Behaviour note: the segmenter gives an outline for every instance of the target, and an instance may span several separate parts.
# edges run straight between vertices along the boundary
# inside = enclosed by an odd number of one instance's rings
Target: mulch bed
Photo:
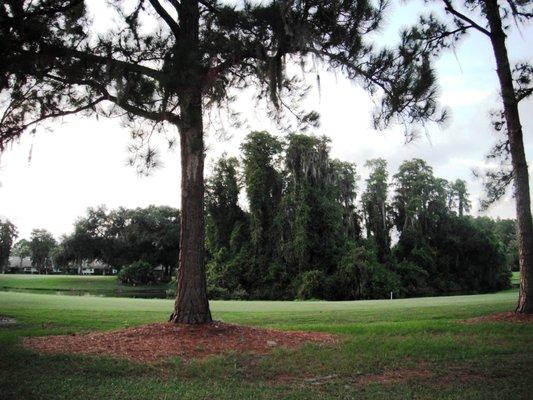
[[[337,341],[332,334],[313,332],[283,331],[250,327],[216,322],[204,325],[180,325],[172,323],[149,324],[137,327],[105,332],[25,338],[23,342],[25,347],[44,353],[72,353],[96,355],[103,355],[128,359],[139,362],[152,362],[174,356],[187,360],[232,352],[249,352],[263,354],[277,347],[292,348],[298,347],[304,343],[312,343],[333,344]]]
[[[499,313],[478,317],[468,319],[463,322],[468,323],[473,323],[496,322],[506,322],[513,323],[526,324],[533,323],[533,314],[520,314],[512,312],[505,312],[503,313]]]

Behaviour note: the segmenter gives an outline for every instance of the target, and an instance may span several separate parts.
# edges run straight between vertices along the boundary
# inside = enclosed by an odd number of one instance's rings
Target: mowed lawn
[[[533,383],[533,325],[504,322],[464,323],[465,319],[514,309],[518,291],[511,290],[493,294],[466,296],[347,302],[315,302],[211,301],[214,318],[228,322],[290,330],[311,330],[332,332],[339,335],[339,344],[334,346],[307,345],[295,351],[276,349],[269,355],[259,356],[243,352],[191,362],[174,358],[152,365],[144,365],[115,359],[73,355],[38,355],[19,346],[23,336],[62,334],[84,331],[113,329],[166,320],[172,308],[172,300],[60,296],[44,294],[0,292],[0,315],[16,318],[18,325],[0,327],[0,398],[11,399],[321,399],[524,399],[531,398]]]

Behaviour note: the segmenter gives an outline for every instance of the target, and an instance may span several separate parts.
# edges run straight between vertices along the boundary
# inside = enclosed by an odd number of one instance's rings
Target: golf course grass
[[[530,396],[533,382],[533,325],[525,323],[497,322],[463,322],[468,318],[514,310],[518,291],[509,290],[498,293],[468,296],[341,302],[211,301],[213,318],[227,322],[289,330],[323,331],[338,334],[339,344],[331,346],[308,345],[293,351],[276,348],[271,354],[260,356],[244,353],[236,353],[190,362],[174,358],[154,364],[144,365],[111,358],[73,355],[41,355],[22,348],[20,344],[23,337],[113,329],[167,320],[172,308],[172,300],[67,296],[47,294],[0,292],[0,315],[16,319],[17,324],[0,327],[0,396],[6,399],[311,399],[350,399],[354,398],[387,399],[525,399]]]

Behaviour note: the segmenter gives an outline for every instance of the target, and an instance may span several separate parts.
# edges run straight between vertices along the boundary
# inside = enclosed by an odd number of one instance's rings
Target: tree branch
[[[464,21],[469,23],[472,27],[484,34],[488,36],[489,38],[491,37],[491,33],[487,30],[465,15],[456,10],[453,6],[451,2],[451,0],[441,0],[444,2],[445,6],[445,11],[446,11],[460,19]]]
[[[149,0],[155,10],[167,24],[173,33],[177,40],[181,34],[181,29],[177,22],[174,20],[161,4],[158,0]]]
[[[30,127],[48,119],[56,118],[75,114],[88,109],[94,108],[96,105],[105,100],[105,96],[102,96],[84,105],[71,110],[62,110],[43,115],[38,118],[20,126],[14,131],[16,135],[11,135],[8,129],[7,133],[7,137],[11,136],[15,137],[22,133]],[[4,141],[0,139],[0,150],[2,150]],[[0,128],[0,136],[3,136],[1,130]],[[3,118],[5,120],[5,114]]]
[[[71,0],[67,5],[60,6],[53,8],[37,10],[32,12],[25,12],[19,16],[11,17],[7,17],[4,19],[0,19],[0,22],[5,23],[5,22],[21,20],[37,16],[51,15],[62,12],[67,11],[72,8],[83,3],[84,0]]]
[[[63,83],[85,85],[90,87],[99,92],[102,96],[104,100],[107,100],[117,105],[127,112],[144,118],[150,120],[158,122],[163,121],[167,121],[176,125],[180,124],[180,119],[177,115],[167,111],[155,112],[143,109],[143,108],[133,105],[124,100],[120,99],[116,96],[110,94],[103,84],[91,79],[73,80],[66,79],[50,74],[45,75],[49,78]]]
[[[90,63],[109,64],[117,68],[126,70],[132,72],[142,74],[153,78],[159,80],[163,77],[163,73],[155,69],[138,64],[128,62],[119,60],[113,58],[91,54],[86,52],[56,45],[43,44],[42,48],[52,53],[52,55],[61,56],[70,56]]]

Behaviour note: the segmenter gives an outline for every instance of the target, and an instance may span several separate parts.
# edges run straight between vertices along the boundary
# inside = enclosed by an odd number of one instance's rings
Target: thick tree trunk
[[[207,295],[205,274],[204,257],[204,183],[203,176],[204,154],[202,117],[201,96],[192,96],[182,108],[181,114],[182,123],[180,128],[181,158],[181,207],[182,213],[180,243],[180,257],[178,273],[178,289],[174,312],[169,319],[175,323],[198,324],[212,322]]]
[[[202,108],[201,57],[199,51],[199,10],[198,1],[190,0],[181,0],[178,12],[181,31],[177,43],[176,52],[188,68],[177,72],[180,81],[185,83],[187,87],[180,89],[180,121],[179,125],[181,152],[181,211],[180,256],[177,280],[178,286],[175,308],[169,319],[175,323],[196,324],[208,323],[212,321],[206,290],[204,243],[205,232],[204,221],[204,154]]]
[[[512,162],[515,191],[517,222],[517,236],[519,253],[520,275],[520,288],[519,299],[516,311],[520,313],[533,313],[533,228],[531,209],[528,168],[524,149],[523,136],[517,101],[513,85],[512,74],[509,63],[502,24],[497,0],[485,0],[487,18],[489,22],[491,33],[491,40],[497,66],[497,70],[503,102]]]

